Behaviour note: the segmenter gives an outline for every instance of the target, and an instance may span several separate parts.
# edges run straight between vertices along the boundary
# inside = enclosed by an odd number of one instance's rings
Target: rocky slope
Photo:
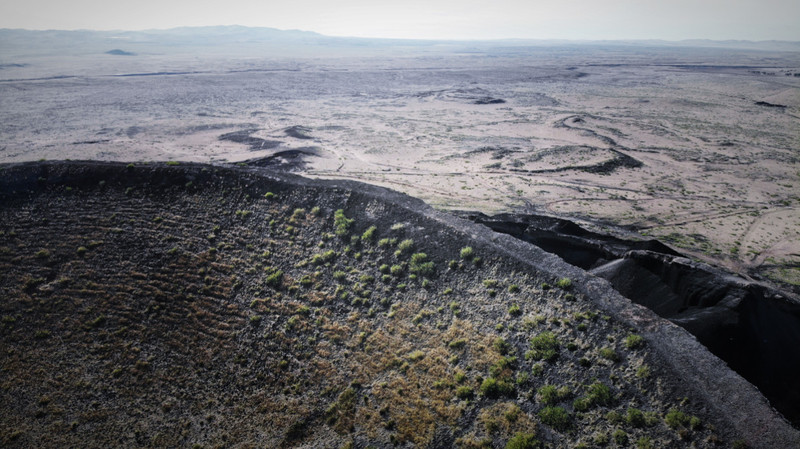
[[[627,240],[590,231],[568,220],[538,215],[501,214],[491,217],[473,213],[462,213],[468,218],[492,229],[531,243],[598,277],[608,280],[619,293],[634,302],[645,306],[689,331],[704,345],[761,390],[776,408],[796,425],[800,425],[800,302],[795,295],[740,277],[716,267],[692,260],[655,240]]]
[[[355,183],[313,181],[252,167],[225,167],[185,164],[43,163],[4,165],[0,174],[0,350],[4,356],[0,362],[0,441],[7,447],[524,447],[732,447],[794,447],[800,438],[753,387],[681,329],[621,296],[607,283],[529,244],[429,208],[408,196]]]

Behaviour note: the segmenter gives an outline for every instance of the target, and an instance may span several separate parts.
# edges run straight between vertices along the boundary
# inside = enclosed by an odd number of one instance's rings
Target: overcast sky
[[[382,1],[378,0],[42,0],[1,0],[0,5],[0,28],[129,30],[160,29],[183,26],[230,25],[258,26],[313,31],[328,35],[370,37],[452,39],[531,38],[540,39],[693,39],[800,40],[800,0],[432,0]]]

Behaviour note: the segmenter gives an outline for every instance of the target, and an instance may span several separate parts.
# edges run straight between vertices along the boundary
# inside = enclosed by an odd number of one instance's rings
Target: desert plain
[[[796,290],[800,279],[799,257],[800,125],[800,54],[790,46],[742,49],[711,42],[663,44],[625,43],[396,43],[372,44],[297,42],[280,46],[230,44],[231,38],[220,38],[220,46],[162,45],[121,38],[61,49],[40,45],[27,53],[9,44],[1,50],[0,162],[69,159],[123,161],[180,160],[204,162],[242,162],[299,149],[303,162],[293,168],[310,177],[359,180],[405,192],[441,209],[547,213],[571,218],[611,232],[633,232],[657,238],[689,255],[744,275]]]
[[[9,403],[0,441],[26,448],[78,443],[136,445],[339,447],[491,447],[588,446],[687,447],[772,447],[797,441],[798,433],[772,406],[797,426],[795,362],[779,356],[796,352],[800,253],[800,47],[786,42],[435,42],[329,38],[311,33],[222,27],[143,32],[33,32],[0,29],[0,134],[2,306],[3,394]],[[602,281],[539,250],[449,214],[533,214],[569,219],[589,230],[633,241],[656,239],[682,254],[736,274],[736,291],[755,292],[752,281],[773,290],[719,309],[709,296],[711,321],[730,319],[737,333],[723,349],[729,357],[741,340],[749,345],[736,362],[620,295]],[[683,292],[684,309],[698,306],[692,292]]]

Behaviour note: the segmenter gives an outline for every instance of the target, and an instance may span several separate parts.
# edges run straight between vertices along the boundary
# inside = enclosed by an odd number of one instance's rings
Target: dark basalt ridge
[[[787,107],[786,105],[776,104],[771,103],[763,101],[758,101],[754,103],[759,106],[769,107],[776,108],[784,109]]]
[[[473,103],[478,105],[497,104],[501,104],[506,103],[506,101],[502,99],[497,98],[485,97],[474,101]]]
[[[691,332],[698,340],[733,369],[760,389],[776,408],[796,426],[800,426],[800,302],[783,292],[742,278],[705,264],[690,260],[656,240],[639,241],[622,239],[589,231],[570,221],[546,216],[503,214],[491,217],[482,214],[464,213],[467,218],[501,232],[531,243],[596,276],[608,280],[617,292]]]
[[[311,129],[300,125],[295,125],[297,126],[292,126],[285,129],[284,131],[287,136],[293,137],[299,139],[312,139],[312,136],[310,135]]]
[[[242,144],[249,146],[251,151],[255,151],[271,149],[279,146],[282,142],[279,141],[267,140],[250,135],[258,131],[258,129],[248,129],[246,130],[236,131],[224,134],[219,136],[219,140],[229,141]]]
[[[251,159],[244,162],[245,165],[257,167],[267,167],[284,172],[292,172],[301,171],[305,169],[307,165],[306,157],[317,157],[320,150],[316,147],[302,147],[302,148],[280,151],[266,157]]]

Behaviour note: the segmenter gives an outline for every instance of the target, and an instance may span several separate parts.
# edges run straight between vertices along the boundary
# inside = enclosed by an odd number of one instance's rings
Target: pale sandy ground
[[[788,76],[800,72],[800,55],[751,53],[728,60],[710,61],[727,67],[706,68],[688,67],[706,61],[696,54],[686,61],[635,54],[605,56],[557,55],[490,59],[473,56],[411,59],[267,61],[261,60],[170,61],[115,66],[113,61],[71,72],[75,78],[32,80],[66,74],[64,65],[39,63],[25,68],[0,70],[0,162],[52,159],[243,161],[294,148],[315,147],[321,156],[310,158],[305,174],[314,177],[359,180],[406,192],[442,209],[549,213],[590,221],[594,226],[619,232],[618,225],[658,238],[691,255],[740,272],[800,284],[800,77]],[[282,142],[278,148],[260,151],[218,138],[222,134],[252,128],[252,136]],[[618,156],[613,149],[644,164],[599,174],[576,168],[600,164]],[[201,73],[155,76],[114,77],[105,75],[180,70]],[[288,137],[285,128],[298,125],[308,128],[309,140]],[[502,104],[473,104],[483,97],[505,99]],[[758,100],[787,106],[783,108],[755,105]],[[596,65],[610,59],[619,66]],[[262,70],[236,73],[233,69]]]

